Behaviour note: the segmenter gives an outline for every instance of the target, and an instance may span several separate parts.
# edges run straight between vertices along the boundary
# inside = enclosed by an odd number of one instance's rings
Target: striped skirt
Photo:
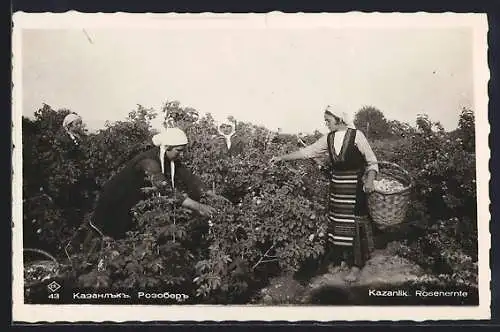
[[[356,170],[352,171],[334,171],[331,179],[329,199],[329,211],[328,216],[330,224],[328,236],[331,243],[337,246],[348,247],[352,248],[354,256],[354,264],[359,266],[363,264],[368,257],[374,246],[370,220],[367,213],[366,202],[366,196],[362,189],[362,171]]]

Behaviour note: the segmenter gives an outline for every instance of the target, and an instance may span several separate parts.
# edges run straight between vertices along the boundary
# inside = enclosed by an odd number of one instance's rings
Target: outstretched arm
[[[328,136],[324,135],[314,143],[304,148],[299,150],[282,156],[275,157],[271,160],[274,162],[279,161],[285,160],[283,161],[302,159],[310,159],[322,157],[327,153],[328,149],[327,137]]]
[[[174,191],[174,199],[181,206],[197,212],[204,216],[210,216],[214,213],[214,209],[198,202],[201,194],[202,186],[202,182],[186,168],[182,164],[178,164],[176,168],[177,177],[182,179],[188,189],[186,193],[178,189]],[[168,185],[169,183],[167,179],[161,170],[161,165],[156,161],[152,159],[145,159],[140,162],[138,166],[144,171],[146,176],[151,180],[153,186],[160,188]]]
[[[203,183],[199,177],[194,174],[186,167],[183,164],[179,163],[177,167],[177,173],[179,177],[187,187],[187,193],[189,197],[195,201],[200,201],[203,194],[213,198],[223,200],[229,202],[227,198],[217,194],[213,191],[207,188],[207,186]]]
[[[210,195],[210,191],[207,192],[205,186],[199,177],[192,173],[186,166],[179,162],[180,163],[176,163],[176,175],[179,180],[185,185],[186,189],[186,194],[184,195],[184,199],[182,203],[183,207],[196,211],[203,216],[210,217],[215,211],[213,208],[207,205],[200,203],[201,197],[204,192]]]
[[[183,202],[182,201],[182,206],[191,210],[196,211],[201,215],[205,217],[211,217],[215,211],[215,209],[207,205],[198,202],[186,196]]]

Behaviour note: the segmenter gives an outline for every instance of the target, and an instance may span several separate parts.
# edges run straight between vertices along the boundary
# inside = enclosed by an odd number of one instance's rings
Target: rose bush
[[[185,162],[209,189],[228,198],[228,203],[204,195],[202,201],[216,208],[217,212],[210,221],[173,206],[168,192],[154,193],[135,207],[136,228],[127,239],[98,243],[98,250],[86,257],[77,251],[72,252],[72,283],[82,287],[131,288],[159,289],[172,285],[191,295],[196,303],[243,303],[275,273],[298,272],[305,262],[321,260],[326,248],[325,237],[328,178],[324,160],[317,160],[270,164],[271,157],[298,149],[303,143],[310,144],[320,136],[319,132],[309,135],[284,135],[250,123],[237,122],[237,133],[244,138],[243,152],[231,156],[220,149],[215,122],[210,114],[200,116],[195,110],[181,106],[179,102],[166,102],[160,112],[139,106],[125,120],[107,124],[104,129],[87,135],[83,157],[77,159],[61,158],[65,150],[54,142],[66,111],[53,111],[48,106],[37,113],[35,120],[23,119],[23,129],[25,246],[43,247],[65,260],[62,247],[75,235],[79,222],[68,222],[70,213],[81,213],[74,220],[81,220],[88,213],[99,189],[132,156],[150,146],[154,130],[152,123],[160,113],[162,123],[183,127],[189,138],[189,144],[184,156]],[[418,221],[417,232],[406,234],[406,241],[400,241],[398,253],[448,278],[456,278],[473,283],[477,258],[477,233],[475,209],[475,157],[470,137],[474,119],[471,111],[463,111],[457,131],[448,133],[425,117],[420,118],[416,128],[397,123],[398,135],[371,142],[379,159],[396,162],[409,171],[415,182],[412,206],[408,219]],[[84,194],[85,208],[61,204],[56,198],[65,195],[66,187]],[[86,187],[67,187],[82,177],[95,181]]]
[[[478,249],[477,236],[476,173],[474,141],[474,113],[465,108],[460,115],[458,128],[451,132],[446,132],[439,123],[432,122],[425,114],[417,118],[417,127],[398,141],[391,160],[399,164],[409,171],[414,180],[413,199],[408,219],[417,222],[413,233],[407,233],[398,253],[427,268],[429,272],[438,275],[439,279],[477,286],[477,255]]]
[[[67,110],[54,111],[48,105],[44,105],[41,109],[36,112],[33,120],[23,118],[22,138],[23,142],[23,231],[25,246],[41,247],[50,251],[60,251],[63,245],[61,239],[68,239],[91,207],[96,188],[92,184],[92,174],[83,166],[86,159],[85,155],[88,150],[88,140],[84,139],[77,150],[63,138],[66,134],[61,127],[63,119],[71,111]]]

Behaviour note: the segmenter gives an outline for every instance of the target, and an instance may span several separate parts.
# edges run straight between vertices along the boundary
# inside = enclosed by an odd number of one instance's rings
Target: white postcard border
[[[71,11],[63,14],[45,13],[38,14],[18,12],[14,14],[13,41],[13,173],[13,321],[34,322],[45,322],[112,321],[116,322],[137,321],[291,321],[360,321],[405,320],[419,321],[434,320],[473,320],[490,318],[490,284],[491,276],[489,264],[490,236],[489,185],[490,175],[488,166],[490,155],[488,140],[490,129],[488,118],[488,90],[489,70],[487,62],[487,20],[485,14],[425,13],[360,13],[356,12],[337,14],[286,14],[275,12],[264,14],[215,14],[211,13],[197,14],[132,14],[124,13],[106,14],[102,13],[88,14]],[[295,29],[364,27],[381,28],[432,28],[447,28],[460,26],[474,28],[474,109],[476,116],[476,130],[479,264],[479,293],[480,305],[473,307],[437,306],[357,307],[321,306],[285,306],[277,307],[248,305],[240,306],[216,306],[196,305],[190,306],[130,305],[28,305],[23,303],[22,206],[22,135],[21,130],[22,100],[21,31],[26,29],[106,28],[185,29],[264,29],[268,28]]]

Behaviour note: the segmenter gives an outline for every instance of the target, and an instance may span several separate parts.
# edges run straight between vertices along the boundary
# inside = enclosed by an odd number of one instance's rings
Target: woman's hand
[[[227,203],[231,203],[231,201],[225,197],[221,195],[219,195],[215,193],[211,190],[210,190],[206,192],[207,195],[211,197],[216,199],[221,200]]]
[[[213,208],[207,205],[198,202],[188,197],[186,197],[182,204],[182,207],[198,213],[202,216],[206,217],[210,217],[214,214],[216,210]]]
[[[168,185],[168,182],[166,181],[158,181],[152,180],[152,186],[148,187],[142,187],[140,191],[146,194],[149,194],[156,191],[160,190],[164,188]]]
[[[370,193],[374,191],[374,184],[372,179],[371,181],[369,181],[365,182],[364,186],[363,187],[364,192],[366,193]]]
[[[369,170],[365,177],[363,189],[365,193],[370,193],[374,191],[374,180],[377,174],[375,171],[371,170]]]
[[[197,212],[202,216],[211,218],[213,214],[214,214],[216,210],[212,207],[204,204],[198,203],[197,206]]]

